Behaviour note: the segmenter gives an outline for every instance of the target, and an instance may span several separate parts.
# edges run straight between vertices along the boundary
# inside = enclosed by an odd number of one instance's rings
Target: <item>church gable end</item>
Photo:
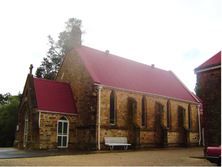
[[[82,59],[74,46],[79,46],[82,44],[78,41],[81,39],[79,29],[74,28],[72,34],[70,41],[69,48],[70,48],[67,52],[64,58],[58,73],[55,80],[61,82],[70,83],[71,88],[78,113],[78,118],[77,127],[80,129],[77,129],[78,133],[79,143],[77,146],[78,148],[82,148],[86,147],[86,142],[95,150],[96,136],[96,122],[97,100],[97,94],[98,90],[94,84],[93,80]]]
[[[20,148],[24,147],[27,148],[38,148],[38,134],[39,129],[38,124],[38,107],[36,97],[35,88],[32,74],[28,74],[25,86],[23,92],[22,98],[20,102],[19,108],[18,121],[17,128],[14,145],[15,147]]]

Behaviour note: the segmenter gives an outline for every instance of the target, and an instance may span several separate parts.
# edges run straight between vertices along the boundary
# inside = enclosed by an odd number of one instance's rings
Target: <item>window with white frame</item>
[[[58,145],[56,145],[60,148],[67,148],[68,146],[68,142],[69,126],[69,122],[67,118],[63,116],[58,120],[57,135],[57,141]]]

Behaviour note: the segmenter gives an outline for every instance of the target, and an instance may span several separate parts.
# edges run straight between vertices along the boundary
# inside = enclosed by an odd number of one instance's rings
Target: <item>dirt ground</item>
[[[65,155],[44,157],[28,158],[6,159],[0,159],[0,166],[217,166],[209,162],[205,159],[203,159],[203,148],[198,147],[196,148],[185,148],[157,149],[138,151],[126,151],[122,150],[114,151],[97,151],[93,154],[73,155]]]

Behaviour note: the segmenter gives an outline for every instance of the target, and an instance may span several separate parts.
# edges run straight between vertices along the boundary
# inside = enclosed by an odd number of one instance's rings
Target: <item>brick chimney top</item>
[[[69,48],[70,49],[74,47],[75,46],[81,46],[81,33],[82,35],[81,29],[77,26],[73,26],[70,36],[69,45],[68,49]]]

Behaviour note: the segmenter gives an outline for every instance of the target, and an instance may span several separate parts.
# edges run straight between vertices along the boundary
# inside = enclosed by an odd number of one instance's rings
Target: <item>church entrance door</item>
[[[58,120],[57,136],[58,148],[67,148],[68,146],[68,134],[69,130],[68,126],[69,122],[64,116],[62,117]]]

